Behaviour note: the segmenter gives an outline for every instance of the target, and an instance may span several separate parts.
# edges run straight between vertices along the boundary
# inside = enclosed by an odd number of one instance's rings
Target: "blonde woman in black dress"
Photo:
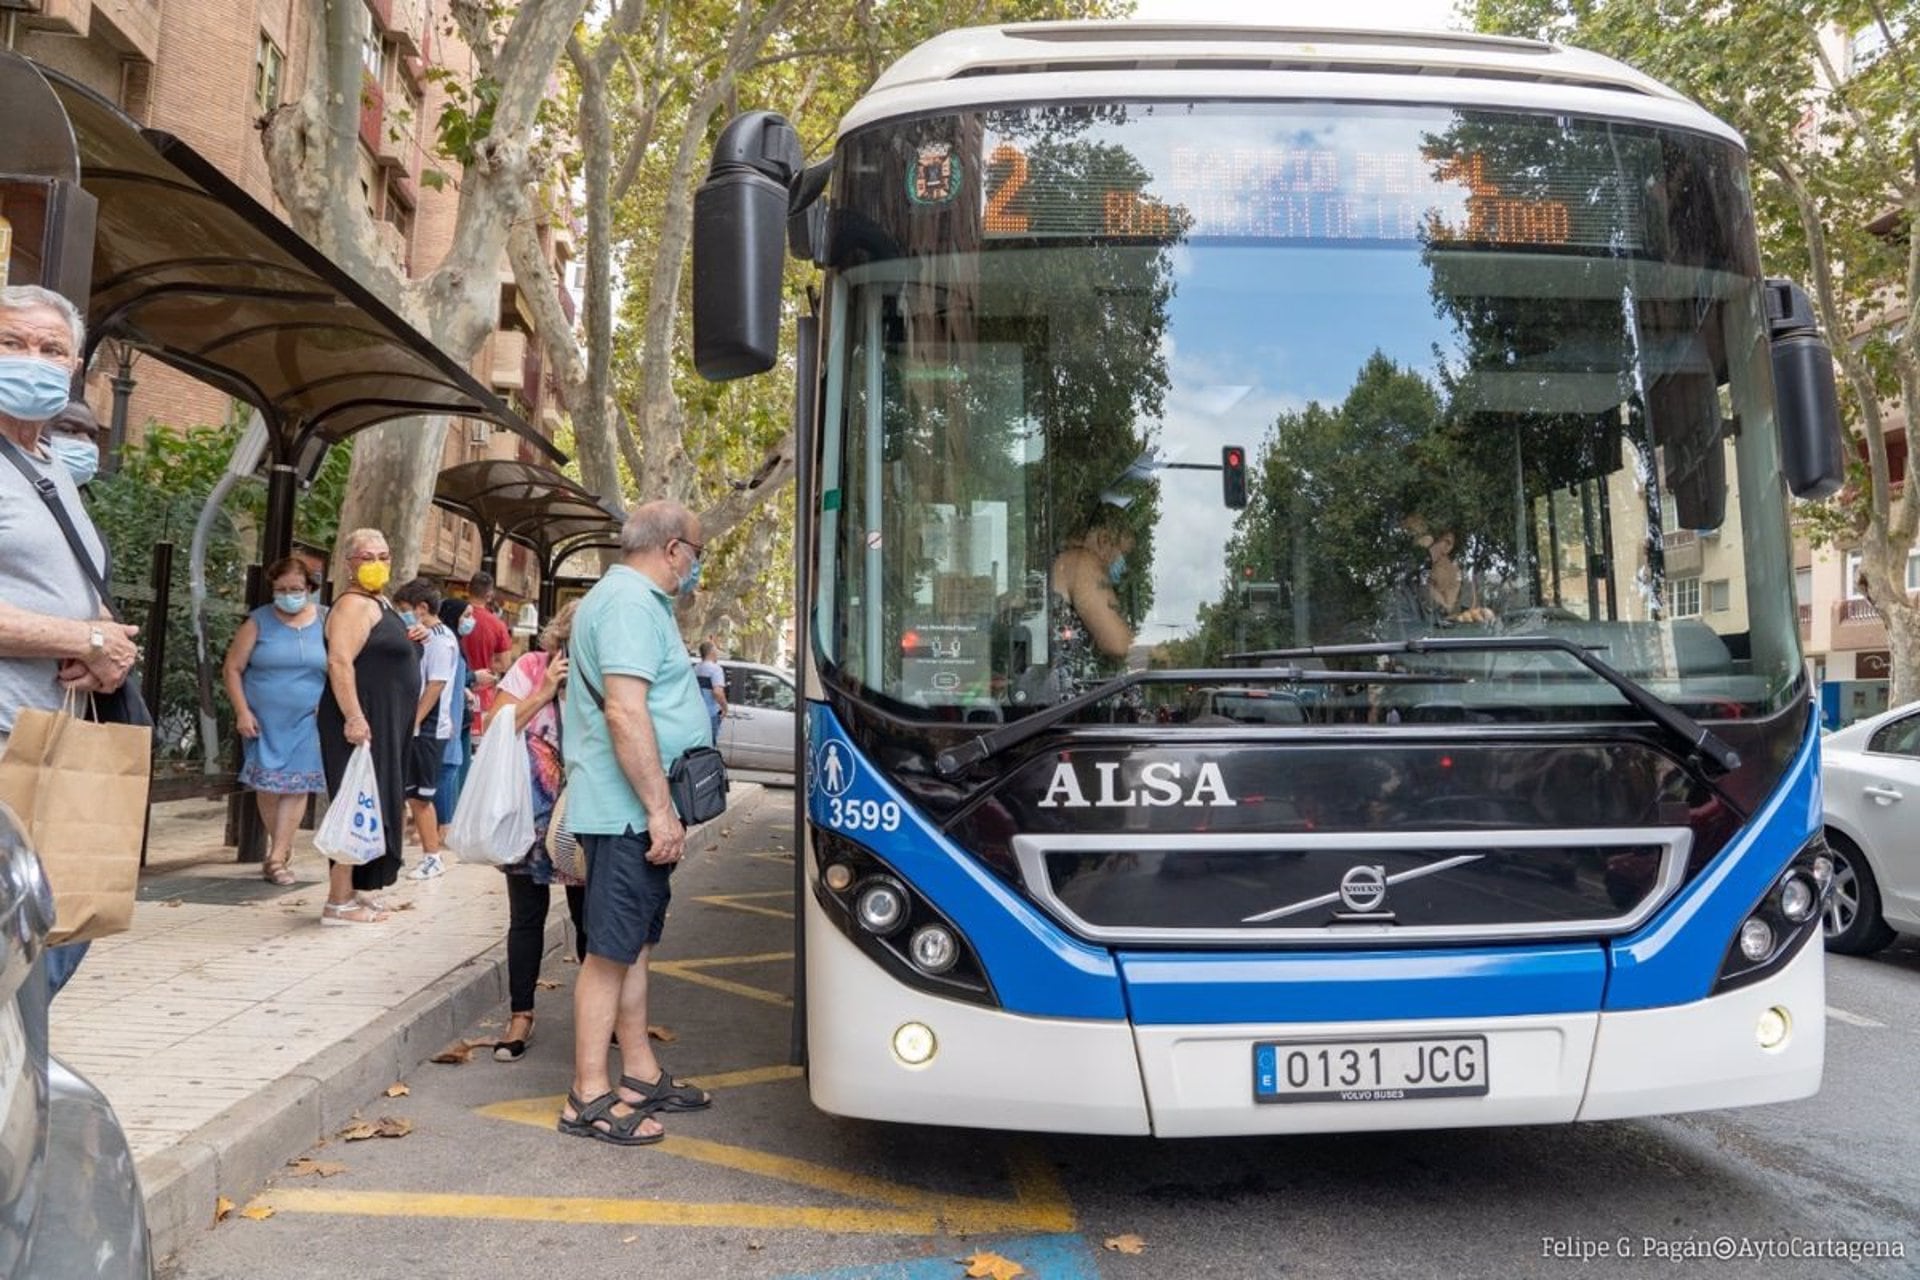
[[[321,923],[328,925],[370,924],[385,920],[387,905],[377,894],[395,883],[400,870],[404,814],[404,766],[420,689],[419,653],[406,622],[383,594],[391,574],[391,553],[382,532],[362,528],[345,536],[344,550],[351,586],[336,598],[327,621],[328,681],[318,711],[323,764],[330,796],[336,797],[351,754],[359,744],[370,743],[386,843],[384,856],[362,865],[331,863],[328,896]]]

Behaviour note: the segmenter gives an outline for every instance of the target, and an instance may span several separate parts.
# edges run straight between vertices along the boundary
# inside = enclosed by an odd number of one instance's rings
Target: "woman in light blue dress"
[[[324,612],[315,602],[308,568],[302,560],[290,556],[269,567],[274,602],[253,611],[237,630],[223,665],[224,684],[235,709],[237,730],[244,740],[245,761],[238,781],[254,791],[271,844],[262,869],[264,878],[281,886],[297,883],[290,867],[294,837],[311,794],[326,791],[315,714],[327,677]]]

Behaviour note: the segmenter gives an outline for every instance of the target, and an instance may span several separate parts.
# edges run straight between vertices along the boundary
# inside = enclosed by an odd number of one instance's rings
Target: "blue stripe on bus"
[[[1253,956],[1204,953],[1121,953],[1120,960],[1134,1022],[1143,1025],[1229,1024],[1254,1022],[1363,1021],[1597,1012],[1606,988],[1606,956],[1596,943],[1489,948],[1394,951],[1319,951]]]
[[[1608,1010],[1642,1009],[1690,1003],[1708,996],[1739,926],[1796,854],[1823,825],[1819,763],[1819,732],[1816,712],[1810,710],[1806,737],[1772,797],[1705,869],[1639,931],[1612,944],[1612,970],[1605,1004]]]
[[[873,849],[958,926],[976,949],[1005,1010],[1035,1016],[1119,1020],[1126,1016],[1117,968],[1110,952],[1075,939],[937,830],[850,742],[830,709],[820,704],[808,705],[808,805],[812,822]]]

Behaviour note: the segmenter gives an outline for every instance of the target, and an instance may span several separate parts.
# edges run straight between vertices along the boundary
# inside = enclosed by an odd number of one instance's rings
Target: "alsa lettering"
[[[1090,799],[1074,766],[1064,761],[1057,764],[1039,807],[1165,807],[1236,806],[1225,786],[1218,763],[1202,763],[1189,788],[1181,762],[1151,761],[1139,770],[1137,781],[1130,785],[1122,779],[1120,762],[1097,762],[1094,798]]]

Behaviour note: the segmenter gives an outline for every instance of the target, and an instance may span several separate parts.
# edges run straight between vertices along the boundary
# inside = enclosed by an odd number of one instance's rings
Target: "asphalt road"
[[[919,1128],[837,1120],[814,1112],[788,1059],[792,793],[767,790],[727,815],[678,876],[652,1018],[675,1039],[658,1047],[671,1068],[716,1087],[712,1112],[667,1118],[668,1142],[631,1151],[556,1135],[551,1123],[569,1075],[571,965],[549,957],[535,1043],[524,1062],[501,1066],[484,1049],[465,1065],[420,1067],[406,1096],[379,1099],[364,1114],[410,1120],[405,1138],[330,1142],[309,1156],[344,1170],[282,1177],[258,1199],[271,1218],[231,1218],[163,1271],[164,1280],[357,1280],[550,1275],[557,1278],[928,1280],[966,1275],[965,1259],[992,1253],[1045,1280],[1193,1277],[1763,1276],[1767,1278],[1920,1275],[1920,1113],[1912,1104],[1920,1051],[1920,946],[1907,940],[1872,960],[1832,959],[1827,1080],[1818,1098],[1778,1107],[1589,1126],[1230,1140],[1083,1139]],[[1899,1242],[1903,1259],[1848,1259],[1858,1242]],[[1761,1248],[1843,1255],[1753,1258]],[[1734,1249],[1733,1261],[1677,1253]],[[1138,1254],[1109,1247],[1124,1236],[1138,1237]]]

